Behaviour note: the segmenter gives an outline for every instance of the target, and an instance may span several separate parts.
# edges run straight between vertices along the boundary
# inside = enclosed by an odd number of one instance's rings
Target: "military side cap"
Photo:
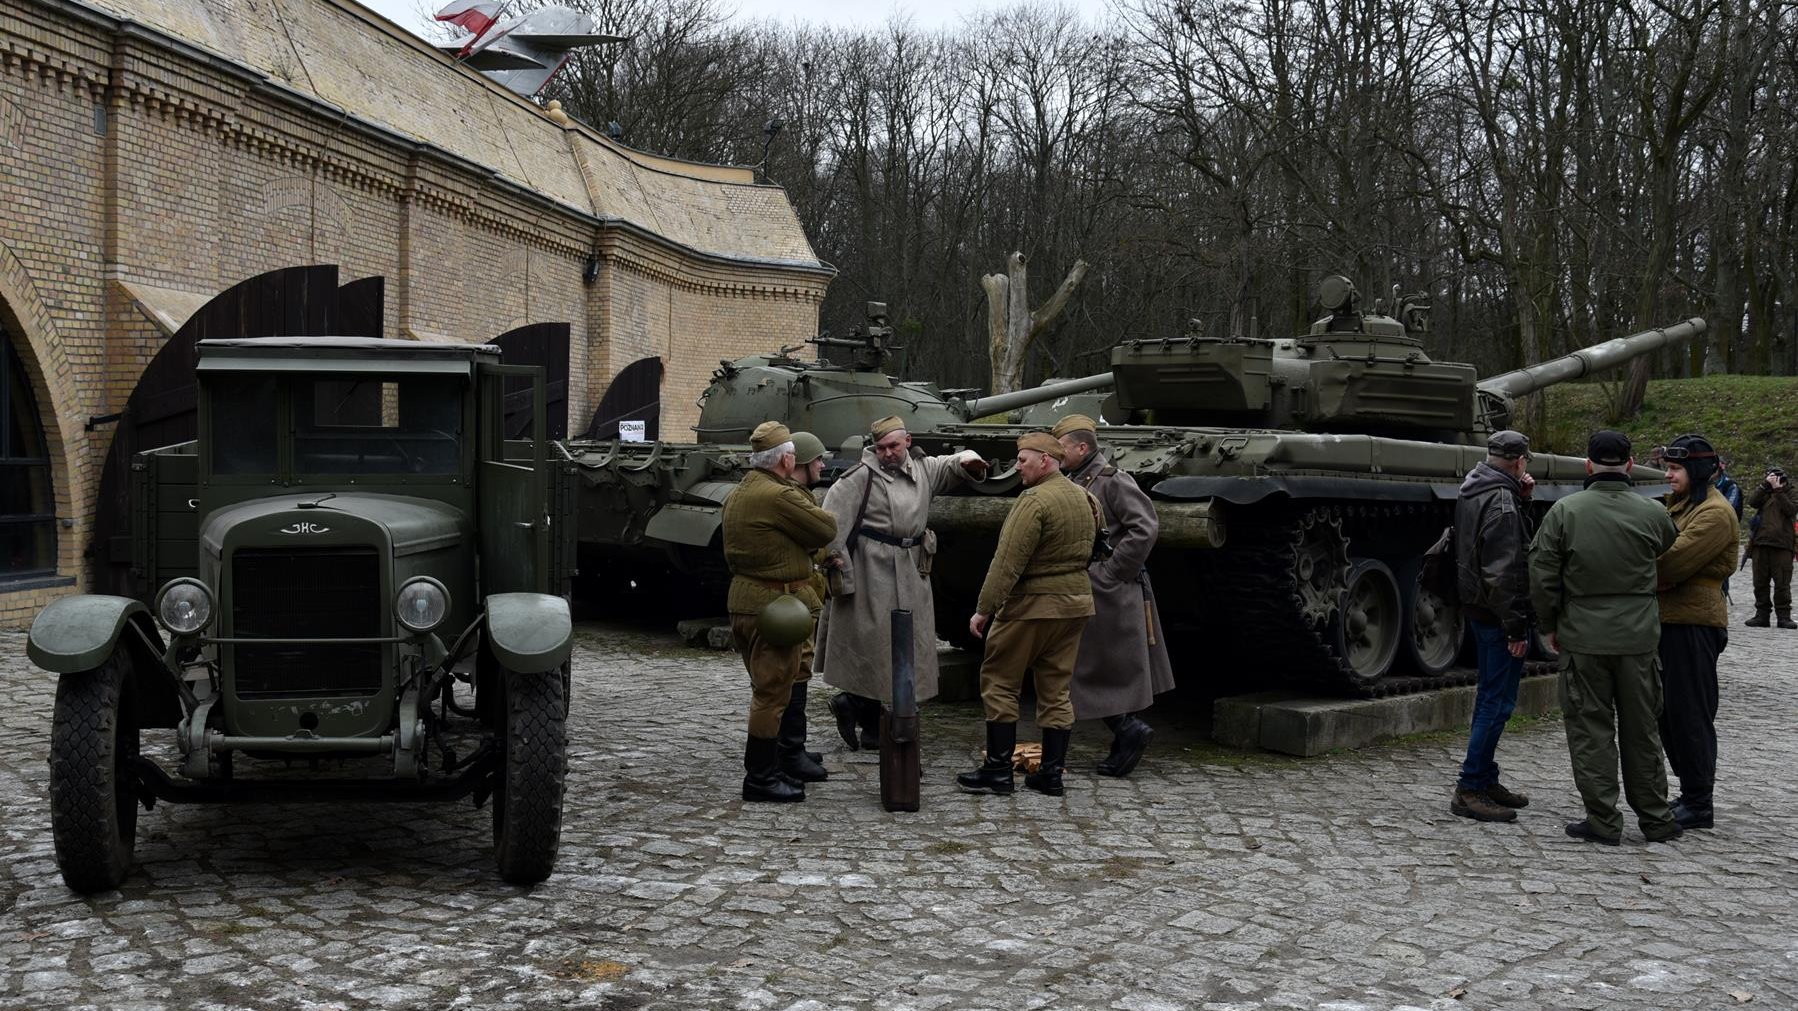
[[[791,440],[794,445],[796,463],[803,465],[818,459],[825,454],[825,448],[821,440],[810,432],[800,431],[791,434]]]
[[[1605,466],[1622,466],[1630,460],[1632,453],[1632,445],[1630,439],[1623,433],[1612,430],[1601,430],[1595,433],[1588,439],[1587,456],[1592,463]]]
[[[1526,436],[1514,430],[1505,430],[1494,433],[1488,440],[1487,447],[1489,455],[1506,459],[1518,459],[1529,455],[1529,442]]]
[[[1096,431],[1096,421],[1087,415],[1077,413],[1068,415],[1060,419],[1051,430],[1051,434],[1057,438],[1072,432],[1081,431]]]
[[[877,441],[897,431],[906,431],[906,423],[896,415],[891,415],[872,422],[870,429],[871,435]]]
[[[1046,454],[1059,461],[1065,461],[1065,451],[1057,439],[1053,436],[1045,432],[1032,432],[1019,437],[1017,441],[1018,450],[1035,450]]]
[[[750,443],[753,451],[760,452],[775,448],[792,440],[792,433],[783,423],[776,421],[766,421],[756,427],[751,434]]]

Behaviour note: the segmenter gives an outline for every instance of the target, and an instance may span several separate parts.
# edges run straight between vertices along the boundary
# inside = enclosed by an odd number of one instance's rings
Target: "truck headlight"
[[[396,598],[396,616],[402,625],[413,632],[424,633],[437,628],[447,617],[449,602],[447,590],[434,578],[419,576],[407,581],[400,589]]]
[[[172,633],[179,635],[192,635],[204,629],[211,621],[213,614],[213,601],[211,591],[197,579],[183,577],[169,581],[158,593],[155,610],[160,623]]]

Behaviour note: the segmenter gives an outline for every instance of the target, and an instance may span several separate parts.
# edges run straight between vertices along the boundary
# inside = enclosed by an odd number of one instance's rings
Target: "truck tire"
[[[561,671],[557,670],[524,676],[506,671],[501,676],[501,727],[497,735],[501,750],[500,766],[495,775],[492,808],[495,856],[502,879],[515,884],[534,884],[547,878],[553,871],[558,849],[566,769],[565,705]]]
[[[66,884],[76,892],[91,893],[115,889],[126,879],[132,863],[138,807],[132,764],[139,754],[139,731],[130,708],[127,687],[130,665],[129,653],[119,648],[99,668],[61,677],[57,687],[50,750],[49,789],[55,858]]]

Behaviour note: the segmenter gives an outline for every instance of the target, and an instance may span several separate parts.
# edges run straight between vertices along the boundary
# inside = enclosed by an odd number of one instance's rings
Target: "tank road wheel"
[[[508,672],[501,674],[501,726],[498,733],[501,755],[491,798],[495,855],[501,877],[514,884],[533,884],[547,878],[554,869],[559,841],[566,768],[566,743],[562,672],[557,670],[525,676]]]
[[[1405,611],[1404,653],[1409,665],[1416,673],[1426,676],[1438,676],[1449,670],[1460,656],[1465,636],[1465,621],[1459,605],[1420,585],[1421,565],[1409,583],[1408,606]]]
[[[1342,532],[1340,521],[1320,509],[1304,515],[1298,526],[1292,544],[1294,580],[1304,620],[1314,628],[1320,627],[1331,618],[1348,583],[1350,564],[1347,552],[1347,541]]]
[[[1377,560],[1363,559],[1355,562],[1350,571],[1337,616],[1330,626],[1330,640],[1357,685],[1366,688],[1388,673],[1397,654],[1405,626],[1398,585],[1389,568]]]
[[[87,894],[117,888],[125,879],[132,863],[138,807],[132,764],[139,755],[139,733],[126,691],[131,664],[127,652],[118,649],[98,669],[59,678],[51,738],[49,781],[51,816],[56,861],[67,886]]]

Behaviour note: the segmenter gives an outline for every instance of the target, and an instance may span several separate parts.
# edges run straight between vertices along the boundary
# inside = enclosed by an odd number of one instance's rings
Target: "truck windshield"
[[[301,474],[456,474],[460,466],[461,377],[436,375],[370,376],[295,378],[292,393],[294,420],[294,470]]]

